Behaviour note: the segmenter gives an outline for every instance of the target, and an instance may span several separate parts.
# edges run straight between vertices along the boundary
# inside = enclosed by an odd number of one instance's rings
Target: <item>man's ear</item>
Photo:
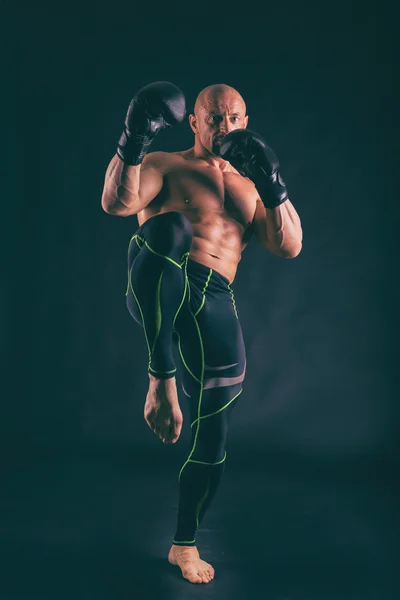
[[[189,120],[190,126],[192,130],[194,133],[198,133],[197,126],[197,119],[194,114],[190,114],[189,116]]]
[[[248,122],[248,116],[246,115],[244,119],[244,128],[247,128]]]

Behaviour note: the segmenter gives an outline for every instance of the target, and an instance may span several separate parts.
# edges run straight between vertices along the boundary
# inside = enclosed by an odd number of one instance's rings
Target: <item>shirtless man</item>
[[[167,82],[157,82],[140,89],[130,104],[116,154],[107,169],[101,206],[107,213],[122,216],[137,215],[139,227],[129,243],[127,305],[134,319],[143,327],[149,355],[149,387],[144,410],[145,421],[164,443],[175,443],[180,434],[183,421],[177,395],[173,346],[177,342],[182,365],[182,392],[187,395],[193,439],[186,459],[179,473],[179,503],[177,528],[168,557],[169,562],[180,567],[183,577],[194,583],[207,583],[214,578],[214,567],[200,559],[195,543],[196,531],[215,493],[225,466],[225,447],[230,413],[242,390],[246,364],[244,344],[233,293],[231,288],[242,253],[253,233],[263,248],[282,258],[296,258],[302,247],[302,231],[299,217],[287,196],[286,186],[279,176],[277,158],[259,135],[246,129],[248,120],[244,100],[236,90],[224,84],[212,85],[200,92],[189,120],[195,138],[193,148],[178,152],[147,152],[154,137],[165,127],[178,125],[185,117],[185,98],[177,87]]]

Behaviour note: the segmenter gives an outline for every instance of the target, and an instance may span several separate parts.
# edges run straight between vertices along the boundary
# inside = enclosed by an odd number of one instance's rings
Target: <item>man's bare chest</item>
[[[256,193],[253,185],[242,177],[231,172],[225,173],[214,167],[207,167],[191,166],[188,160],[189,164],[171,171],[165,176],[164,202],[176,209],[181,208],[202,214],[224,216],[237,222],[245,228],[251,222],[254,214],[256,202]]]

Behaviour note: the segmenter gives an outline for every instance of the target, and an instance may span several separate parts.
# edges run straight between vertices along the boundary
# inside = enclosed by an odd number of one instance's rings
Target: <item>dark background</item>
[[[395,597],[395,541],[398,533],[395,488],[398,460],[398,392],[395,386],[397,307],[396,223],[399,217],[394,191],[394,15],[385,3],[282,3],[278,6],[241,4],[157,5],[143,2],[26,4],[0,1],[3,87],[2,270],[1,313],[3,385],[0,420],[2,481],[1,563],[4,570],[2,598],[175,598],[201,597],[285,600],[387,600]],[[304,236],[302,253],[294,260],[277,259],[252,241],[244,253],[233,287],[247,347],[248,365],[244,391],[232,418],[225,477],[197,537],[199,548],[218,571],[215,581],[207,586],[190,586],[164,560],[174,533],[177,505],[177,476],[190,440],[186,427],[177,445],[165,447],[143,421],[143,406],[147,389],[146,350],[143,334],[125,308],[127,243],[137,226],[136,217],[118,218],[103,213],[100,202],[105,170],[115,150],[128,103],[139,87],[156,80],[172,81],[184,91],[190,112],[198,91],[215,82],[235,86],[247,101],[250,128],[264,135],[280,159],[292,201],[301,218]],[[190,147],[194,139],[187,123],[161,134],[151,149],[176,150]]]

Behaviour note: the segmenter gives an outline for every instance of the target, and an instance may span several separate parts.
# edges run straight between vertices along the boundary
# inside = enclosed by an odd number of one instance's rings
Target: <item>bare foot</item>
[[[194,583],[209,583],[214,577],[215,572],[213,567],[205,561],[201,560],[196,546],[184,546],[172,545],[168,556],[168,560],[171,564],[179,566],[182,572],[183,577]]]
[[[175,377],[167,379],[159,379],[149,374],[150,383],[144,408],[144,418],[151,429],[161,438],[164,443],[174,443],[178,440],[182,428],[183,418],[178,399]]]

